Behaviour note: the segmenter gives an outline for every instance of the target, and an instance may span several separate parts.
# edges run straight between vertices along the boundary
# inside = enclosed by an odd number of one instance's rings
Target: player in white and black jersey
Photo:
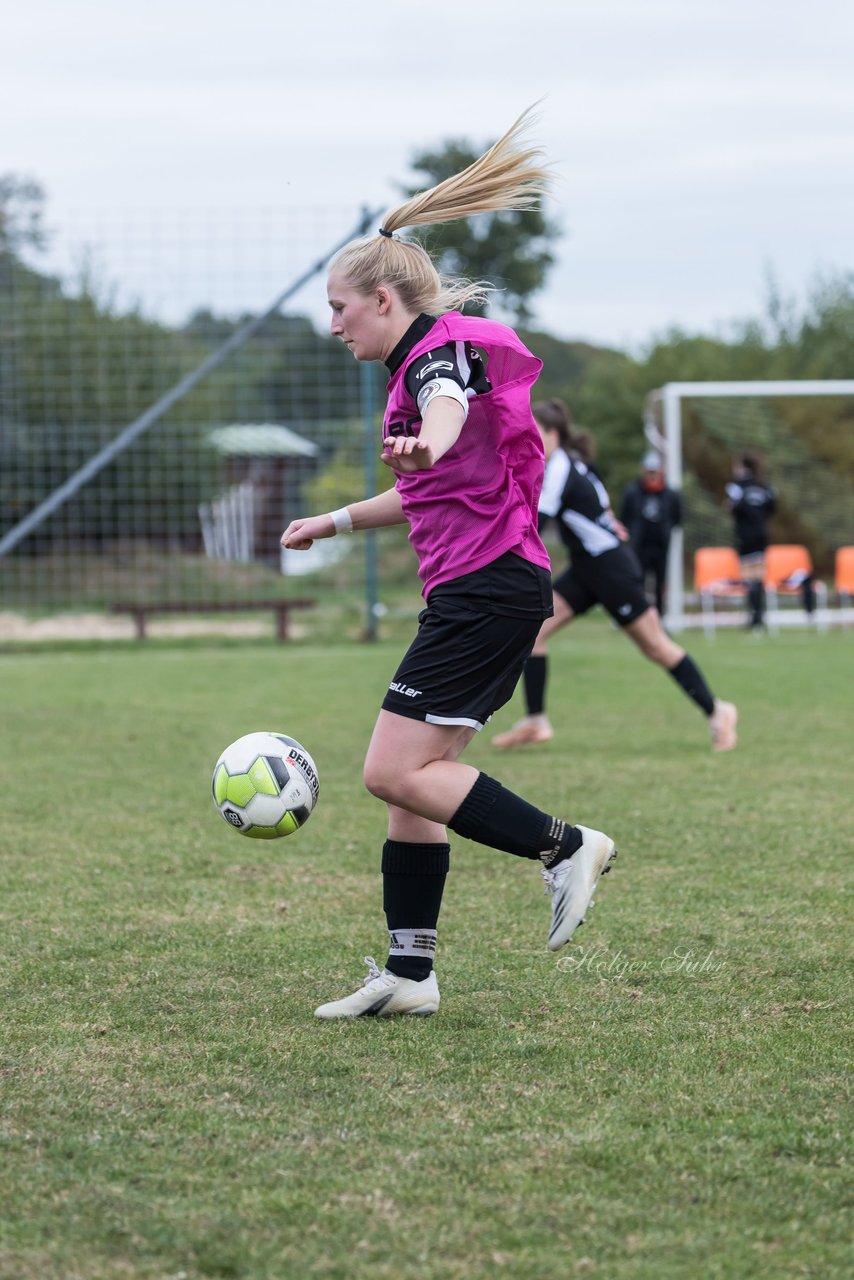
[[[544,622],[523,674],[527,715],[506,732],[493,738],[493,745],[502,748],[546,742],[554,733],[545,711],[548,637],[599,603],[646,657],[666,670],[707,717],[714,750],[723,752],[736,746],[736,706],[715,698],[694,660],[665,632],[659,613],[647,600],[640,563],[625,539],[625,531],[613,515],[605,485],[574,454],[569,411],[561,400],[553,399],[534,406],[534,416],[541,430],[547,464],[539,507],[541,528],[550,519],[556,519],[562,540],[570,555],[570,566],[553,581],[554,615]]]

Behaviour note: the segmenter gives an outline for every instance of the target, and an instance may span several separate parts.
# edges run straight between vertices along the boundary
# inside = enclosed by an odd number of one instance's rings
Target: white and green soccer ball
[[[317,802],[319,791],[318,773],[312,757],[299,742],[285,735],[272,732],[254,732],[241,737],[225,749],[214,767],[212,785],[214,802],[224,820],[241,834],[254,838],[273,839],[291,834],[307,821]]]

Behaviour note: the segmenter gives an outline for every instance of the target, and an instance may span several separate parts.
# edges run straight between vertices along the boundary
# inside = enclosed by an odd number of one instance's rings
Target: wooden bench
[[[290,598],[278,600],[190,601],[152,601],[124,603],[120,602],[110,605],[110,613],[132,616],[135,624],[136,638],[145,640],[147,620],[152,615],[200,613],[225,613],[273,611],[275,616],[275,636],[282,643],[288,638],[289,613],[293,610],[312,608],[317,603],[314,599]]]

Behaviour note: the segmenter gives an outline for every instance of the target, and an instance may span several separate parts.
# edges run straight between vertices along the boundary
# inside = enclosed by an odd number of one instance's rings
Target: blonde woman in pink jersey
[[[383,361],[389,372],[381,458],[396,476],[393,489],[333,512],[292,520],[281,539],[285,548],[308,549],[316,539],[407,523],[426,599],[417,634],[389,684],[366,755],[365,787],[388,806],[388,830],[382,853],[383,903],[391,941],[383,970],[368,956],[369,975],[354,994],[317,1008],[317,1018],[430,1014],[440,1006],[434,967],[439,910],[449,863],[448,831],[539,864],[551,896],[550,950],[564,946],[585,916],[600,877],[615,856],[614,842],[605,834],[546,813],[459,759],[468,742],[511,696],[552,600],[548,555],[536,529],[544,462],[542,442],[530,409],[530,391],[542,366],[510,328],[492,321],[463,316],[457,308],[485,296],[486,286],[442,279],[422,246],[397,234],[403,227],[447,222],[488,211],[529,207],[549,184],[539,149],[523,144],[529,112],[468,169],[388,212],[377,235],[348,245],[333,261],[328,280],[331,329],[360,361]]]

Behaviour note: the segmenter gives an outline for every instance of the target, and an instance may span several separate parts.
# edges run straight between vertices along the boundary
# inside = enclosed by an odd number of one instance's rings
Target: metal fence
[[[123,610],[220,612],[310,596],[320,604],[311,621],[336,613],[334,627],[371,635],[382,610],[377,588],[377,535],[317,544],[313,553],[281,553],[278,537],[293,516],[339,506],[389,482],[378,463],[379,369],[357,364],[326,328],[325,265],[334,250],[370,223],[339,210],[155,216],[85,220],[55,239],[46,258],[8,254],[0,258],[0,642],[25,618],[62,612],[104,621]],[[404,543],[389,562],[393,582],[397,559],[411,590],[414,571]]]

